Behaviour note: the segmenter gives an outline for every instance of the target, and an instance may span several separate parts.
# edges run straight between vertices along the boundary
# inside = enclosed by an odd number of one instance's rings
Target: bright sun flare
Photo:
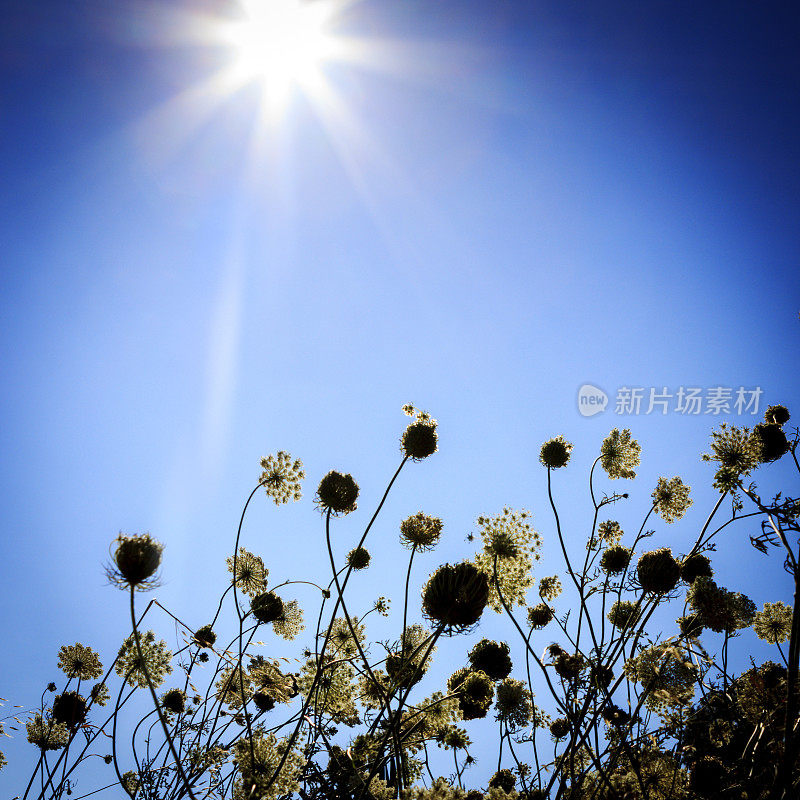
[[[282,101],[294,86],[313,92],[323,79],[321,68],[325,60],[334,55],[336,39],[325,30],[332,15],[332,6],[322,0],[241,0],[243,16],[227,26],[224,37],[232,52],[231,74],[234,80],[242,84],[258,81],[273,101]]]

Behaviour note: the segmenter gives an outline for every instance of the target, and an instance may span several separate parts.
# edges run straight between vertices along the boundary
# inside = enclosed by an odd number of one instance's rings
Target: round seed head
[[[762,423],[755,426],[752,433],[753,439],[757,446],[761,463],[769,463],[777,460],[789,451],[789,444],[786,436],[780,425],[773,423]]]
[[[566,466],[570,458],[573,445],[565,440],[563,436],[560,435],[549,440],[542,445],[540,453],[540,461],[542,465],[551,469],[556,469]]]
[[[512,662],[509,655],[510,649],[506,643],[483,639],[473,647],[468,656],[472,669],[483,671],[494,681],[498,681],[507,677],[512,670]]]
[[[668,592],[675,588],[680,577],[680,565],[673,557],[670,548],[662,548],[644,554],[640,557],[637,567],[637,572],[640,584],[645,591],[660,594]]]
[[[216,641],[216,634],[213,630],[211,625],[205,625],[198,629],[194,634],[194,641],[202,648],[212,648]]]
[[[680,566],[680,576],[682,580],[691,585],[698,577],[712,577],[713,573],[710,560],[708,557],[700,553],[696,553],[684,559]]]
[[[52,715],[55,722],[64,724],[70,729],[74,729],[86,720],[87,706],[86,700],[82,696],[76,692],[65,692],[55,697],[53,702]]]
[[[156,572],[161,562],[163,546],[148,534],[129,536],[120,535],[117,540],[117,546],[114,556],[115,569],[109,570],[110,577],[117,583],[127,586],[146,588],[150,580]]]
[[[347,562],[349,566],[356,570],[360,570],[365,568],[369,565],[371,558],[369,551],[363,547],[357,547],[349,552],[347,558]]]
[[[782,405],[774,405],[767,408],[764,416],[765,422],[780,425],[782,425],[789,421],[791,415],[786,407]]]
[[[401,437],[401,449],[406,456],[416,461],[424,459],[437,451],[437,435],[436,424],[431,421],[416,421],[408,426]]]
[[[358,486],[350,474],[345,474],[332,470],[320,481],[316,496],[318,505],[321,511],[329,511],[333,516],[349,514],[356,509],[359,490]]]
[[[255,618],[262,623],[266,623],[273,622],[283,616],[284,606],[282,599],[272,592],[265,592],[257,595],[251,600],[251,610]]]
[[[441,626],[446,634],[466,631],[478,621],[486,606],[489,594],[489,583],[487,575],[470,562],[464,562],[454,565],[446,564],[440,567],[429,579],[423,591],[423,613],[433,623]]]
[[[632,554],[631,549],[620,545],[613,545],[605,549],[601,557],[600,562],[601,569],[608,574],[617,574],[621,573],[628,567]]]
[[[514,774],[508,769],[499,769],[492,777],[489,782],[489,787],[498,787],[507,793],[513,790],[516,782]]]

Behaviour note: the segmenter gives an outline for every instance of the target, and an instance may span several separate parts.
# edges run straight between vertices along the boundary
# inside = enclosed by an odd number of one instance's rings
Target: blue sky
[[[322,528],[311,501],[316,483],[331,467],[354,473],[362,488],[361,512],[337,523],[344,556],[399,460],[400,406],[411,400],[440,421],[440,453],[422,464],[408,466],[376,529],[374,571],[353,596],[365,604],[396,561],[398,521],[421,508],[446,520],[447,539],[419,570],[417,584],[441,561],[468,556],[475,516],[528,507],[545,538],[545,575],[559,568],[538,453],[542,441],[561,432],[576,445],[562,497],[578,550],[588,507],[581,507],[588,467],[610,427],[630,427],[643,446],[641,478],[633,484],[629,524],[641,517],[657,477],[679,474],[694,487],[695,504],[683,524],[658,527],[658,541],[680,552],[715,501],[710,468],[698,460],[719,420],[752,425],[748,415],[614,415],[612,402],[618,387],[762,387],[764,402],[793,404],[798,396],[798,125],[797,11],[791,3],[437,2],[361,0],[340,19],[340,31],[374,43],[375,58],[363,65],[330,64],[326,73],[344,111],[335,117],[298,94],[269,130],[257,129],[258,95],[248,88],[211,106],[201,90],[183,105],[173,100],[219,69],[226,55],[175,41],[183,13],[227,13],[224,1],[32,3],[8,5],[0,34],[0,239],[3,243],[0,312],[3,530],[1,696],[27,707],[55,674],[59,645],[82,640],[111,661],[124,632],[125,596],[105,584],[102,566],[116,532],[149,531],[166,543],[162,600],[204,622],[211,616],[243,500],[258,478],[258,458],[282,448],[303,459],[308,476],[303,503],[288,509],[256,504],[244,542],[264,556],[275,577],[324,575]],[[743,527],[718,557],[720,583],[749,593],[757,603],[790,597],[780,558],[765,559],[749,547]],[[613,398],[608,411],[588,419],[577,414],[576,393],[584,382],[601,387]],[[28,744],[14,741],[0,783],[16,786],[32,760]],[[795,491],[797,477],[778,464],[765,473],[765,486]],[[464,657],[467,641],[440,648],[443,669]],[[310,617],[315,599],[297,594]]]

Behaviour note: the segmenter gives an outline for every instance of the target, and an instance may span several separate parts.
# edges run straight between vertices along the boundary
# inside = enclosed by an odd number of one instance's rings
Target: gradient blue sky
[[[58,646],[83,640],[111,661],[125,629],[125,596],[106,585],[102,566],[116,532],[149,531],[166,543],[162,600],[200,626],[212,615],[241,504],[259,476],[258,458],[284,448],[304,460],[308,477],[304,501],[288,509],[257,503],[245,532],[245,544],[264,556],[275,578],[325,575],[322,528],[310,502],[317,482],[331,467],[354,473],[362,488],[361,512],[336,523],[344,556],[399,460],[400,405],[411,400],[440,421],[440,453],[422,464],[408,466],[375,531],[375,562],[354,603],[397,590],[377,577],[397,565],[397,523],[420,508],[445,518],[447,539],[416,573],[417,584],[438,564],[473,552],[464,539],[478,515],[527,506],[545,538],[545,575],[559,568],[538,452],[542,441],[560,432],[576,444],[570,473],[559,476],[571,539],[579,551],[589,508],[583,504],[586,471],[610,427],[630,427],[643,446],[642,469],[620,521],[640,521],[658,475],[682,475],[694,488],[695,504],[682,524],[657,526],[658,542],[682,551],[715,501],[710,468],[698,459],[719,420],[753,424],[750,417],[578,415],[575,392],[588,381],[614,395],[618,387],[761,386],[765,402],[798,406],[800,155],[798,9],[792,2],[668,2],[361,0],[344,13],[340,30],[375,43],[371,65],[330,65],[327,75],[342,107],[336,116],[297,96],[280,124],[258,131],[256,93],[246,90],[213,106],[200,90],[187,103],[174,100],[218,69],[225,55],[175,42],[182,12],[226,12],[225,0],[6,2],[0,33],[0,269],[2,572],[3,638],[0,695],[28,707],[56,673]],[[768,561],[749,547],[744,526],[717,559],[720,583],[749,593],[757,603],[790,597],[778,556]],[[10,760],[0,784],[13,790],[35,760],[19,735],[4,748]],[[779,464],[765,472],[765,486],[796,491],[797,478]],[[440,647],[443,675],[462,660],[472,638]],[[315,597],[296,594],[312,615]]]

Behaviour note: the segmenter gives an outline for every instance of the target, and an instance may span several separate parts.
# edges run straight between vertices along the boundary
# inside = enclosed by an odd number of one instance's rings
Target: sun
[[[295,87],[312,94],[324,80],[323,64],[336,55],[337,39],[327,29],[333,15],[334,6],[324,0],[240,0],[241,16],[227,24],[221,34],[221,38],[230,51],[229,76],[233,82],[242,85],[258,82],[272,103],[284,103]]]

